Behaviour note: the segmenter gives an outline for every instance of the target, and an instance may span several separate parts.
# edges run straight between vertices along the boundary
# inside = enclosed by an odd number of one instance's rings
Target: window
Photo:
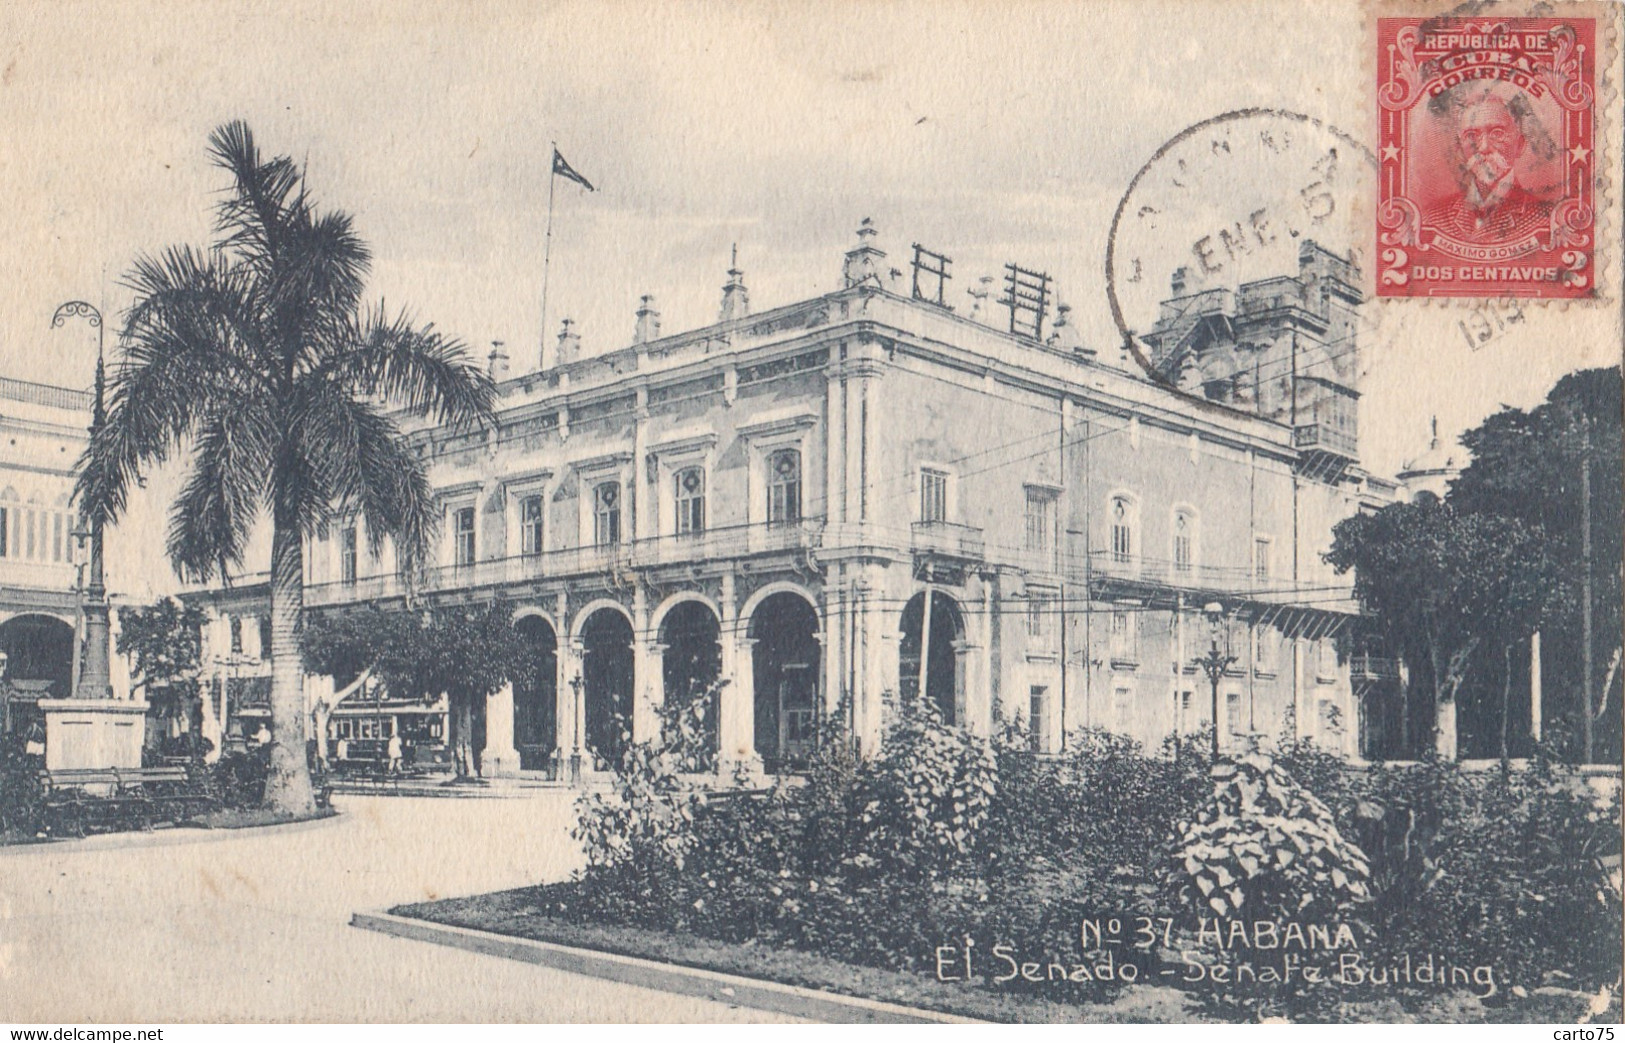
[[[768,459],[769,483],[768,524],[773,525],[786,525],[798,523],[801,518],[801,462],[799,450],[783,449],[772,454]]]
[[[1053,598],[1045,591],[1030,590],[1027,603],[1026,622],[1026,629],[1030,644],[1034,649],[1045,650],[1052,648],[1054,630],[1052,623],[1055,611]]]
[[[519,505],[519,517],[521,536],[521,554],[528,556],[541,555],[543,547],[543,497],[537,494],[523,497]]]
[[[1110,509],[1111,543],[1111,560],[1117,564],[1128,564],[1132,562],[1135,548],[1134,531],[1134,505],[1125,497],[1112,497]]]
[[[1195,568],[1197,528],[1195,514],[1188,510],[1182,509],[1175,511],[1173,519],[1173,532],[1172,559],[1174,571],[1179,574],[1189,574]]]
[[[1270,537],[1254,537],[1254,572],[1255,580],[1258,584],[1263,585],[1270,583],[1272,578],[1272,563],[1271,559],[1272,543]]]
[[[341,582],[347,585],[353,585],[357,579],[357,529],[353,524],[342,529],[340,540]]]
[[[1051,728],[1051,714],[1049,704],[1048,690],[1046,686],[1032,685],[1030,689],[1030,726],[1029,743],[1031,751],[1041,753],[1050,752],[1049,736]]]
[[[1242,710],[1242,698],[1240,692],[1231,692],[1226,694],[1226,728],[1229,735],[1236,736],[1244,734]]]
[[[1176,693],[1176,733],[1181,734],[1187,734],[1196,730],[1199,726],[1199,719],[1194,714],[1194,693],[1188,689]]]
[[[56,562],[61,562],[65,560],[64,515],[56,512],[53,517],[52,560]]]
[[[1317,706],[1319,730],[1320,734],[1329,738],[1342,736],[1342,714],[1335,701],[1331,699],[1320,699]]]
[[[920,474],[920,521],[930,523],[941,523],[947,521],[947,496],[948,476],[946,472],[930,468],[922,468]]]
[[[1026,549],[1030,552],[1047,555],[1054,552],[1056,537],[1056,518],[1057,496],[1052,490],[1029,487],[1026,491],[1025,540]]]
[[[1126,727],[1130,723],[1133,710],[1133,702],[1132,689],[1122,686],[1114,688],[1113,701],[1116,721],[1120,727]]]
[[[271,656],[272,636],[271,619],[267,616],[260,616],[258,620],[259,642],[259,652],[261,660],[269,660]]]
[[[1138,636],[1138,618],[1134,613],[1125,611],[1112,612],[1110,627],[1110,654],[1113,662],[1123,664],[1135,664],[1138,660],[1137,640]]]
[[[679,535],[699,533],[705,530],[705,495],[704,474],[700,467],[689,467],[673,475],[676,512],[676,530]]]
[[[0,557],[7,557],[11,555],[9,533],[10,512],[8,508],[0,507]]]
[[[1318,641],[1316,671],[1317,679],[1327,681],[1335,679],[1337,671],[1338,658],[1335,640],[1325,638]]]
[[[243,630],[241,617],[229,617],[229,634],[230,642],[229,647],[231,655],[241,655],[243,651]]]
[[[1278,671],[1278,640],[1276,632],[1269,627],[1259,626],[1253,631],[1253,663],[1255,672],[1259,674],[1270,675]]]
[[[476,558],[475,531],[475,508],[471,506],[456,509],[453,516],[454,520],[454,564],[458,566],[472,565]]]
[[[618,480],[598,484],[594,490],[594,543],[598,546],[606,546],[620,543],[621,537],[621,490]]]

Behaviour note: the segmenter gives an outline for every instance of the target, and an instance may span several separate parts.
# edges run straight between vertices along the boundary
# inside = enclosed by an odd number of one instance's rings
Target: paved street
[[[0,849],[0,1022],[481,1021],[769,1020],[767,1015],[347,927],[352,911],[563,878],[581,858],[567,832],[572,794],[545,790],[527,799],[337,798],[342,815],[336,820],[266,832],[164,831],[131,839],[113,836],[39,847]]]

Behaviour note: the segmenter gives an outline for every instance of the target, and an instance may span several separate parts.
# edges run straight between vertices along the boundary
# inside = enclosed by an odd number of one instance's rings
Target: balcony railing
[[[1352,678],[1371,681],[1388,680],[1397,680],[1399,676],[1398,663],[1396,659],[1366,655],[1356,655],[1350,658],[1350,673]]]
[[[67,562],[44,562],[15,558],[0,558],[0,586],[29,588],[53,591],[68,591],[75,588],[77,576],[77,565]]]
[[[1357,457],[1357,442],[1354,435],[1321,423],[1296,426],[1293,433],[1293,445],[1300,450],[1316,450],[1353,459]]]
[[[985,560],[985,542],[983,529],[971,526],[939,521],[924,521],[913,523],[911,532],[913,552],[971,561]]]
[[[496,587],[538,579],[611,574],[627,569],[693,563],[758,554],[810,549],[818,545],[822,525],[811,520],[781,525],[735,527],[691,534],[662,536],[607,545],[560,549],[548,552],[430,568],[417,579],[417,593]],[[403,596],[408,586],[398,572],[351,581],[310,584],[305,589],[305,604],[314,607]]]

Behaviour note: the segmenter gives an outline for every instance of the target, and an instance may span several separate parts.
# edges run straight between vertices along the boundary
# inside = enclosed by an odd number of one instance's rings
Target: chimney
[[[1057,308],[1057,314],[1048,343],[1053,348],[1083,357],[1093,358],[1095,354],[1094,350],[1086,347],[1083,343],[1078,327],[1071,320],[1071,306],[1062,302]]]
[[[973,321],[991,324],[992,320],[992,285],[994,281],[993,277],[985,275],[978,279],[979,289],[971,288],[966,291],[973,299],[973,303],[969,318]]]
[[[748,315],[750,310],[748,291],[742,280],[742,272],[737,265],[737,243],[733,247],[727,282],[723,288],[723,297],[718,321],[725,322]]]
[[[573,320],[566,318],[562,320],[562,325],[555,354],[557,366],[566,366],[577,362],[581,356],[581,339]]]
[[[636,312],[636,322],[634,338],[634,344],[644,344],[660,338],[660,314],[654,307],[654,297],[650,295],[643,295],[639,309]]]
[[[1185,294],[1188,280],[1189,272],[1186,267],[1180,266],[1173,271],[1171,279],[1171,291],[1173,296],[1180,296]]]
[[[492,340],[492,349],[488,356],[488,375],[492,381],[497,382],[507,379],[509,372],[509,357],[505,351],[504,342],[499,340]]]
[[[882,262],[887,255],[873,244],[873,240],[877,233],[870,218],[865,217],[857,231],[858,245],[846,253],[843,268],[843,285],[848,288],[869,283],[879,287],[884,287],[883,277],[886,269]]]

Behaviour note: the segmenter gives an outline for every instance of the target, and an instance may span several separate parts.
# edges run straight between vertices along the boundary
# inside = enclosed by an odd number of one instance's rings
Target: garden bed
[[[1201,1009],[1195,994],[1165,985],[1130,985],[1103,1002],[1061,1002],[983,982],[944,982],[916,972],[856,965],[816,954],[751,943],[729,943],[689,933],[646,929],[607,923],[576,923],[549,914],[549,910],[570,906],[575,885],[566,883],[398,906],[388,910],[393,915],[444,925],[704,970],[985,1021],[1005,1023],[1212,1023],[1222,1020]],[[1561,987],[1545,987],[1489,1006],[1462,990],[1446,991],[1409,1011],[1392,997],[1345,1004],[1338,1020],[1353,1023],[1533,1023],[1618,1022],[1621,1011],[1618,996],[1600,1015],[1591,1009],[1589,995]]]
[[[392,914],[441,924],[729,974],[988,1021],[1020,1023],[1161,1023],[1205,1020],[1193,1011],[1183,993],[1168,987],[1143,987],[1127,992],[1110,1003],[1080,1005],[997,991],[975,984],[944,982],[910,972],[855,965],[815,954],[748,943],[733,944],[682,932],[655,931],[605,923],[582,924],[560,919],[543,911],[567,898],[572,885],[561,884],[399,906],[389,910]]]
[[[179,828],[221,829],[239,829],[289,824],[326,819],[334,816],[338,813],[334,808],[317,808],[313,813],[290,813],[257,808],[225,809],[204,814],[176,823]]]
[[[1150,755],[1119,735],[1077,732],[1064,758],[1034,758],[1018,734],[985,740],[944,724],[926,707],[903,707],[891,717],[879,757],[860,758],[834,718],[800,786],[712,791],[690,780],[705,751],[692,707],[664,723],[662,744],[630,746],[609,789],[580,796],[575,831],[589,865],[574,882],[401,910],[401,915],[996,1020],[1401,1022],[1574,1021],[1618,1007],[1621,908],[1603,861],[1619,844],[1619,801],[1576,792],[1556,767],[1542,760],[1520,772],[1469,775],[1443,762],[1351,772],[1343,761],[1315,748],[1283,742],[1274,757],[1248,754],[1211,761],[1203,743],[1184,743]]]

